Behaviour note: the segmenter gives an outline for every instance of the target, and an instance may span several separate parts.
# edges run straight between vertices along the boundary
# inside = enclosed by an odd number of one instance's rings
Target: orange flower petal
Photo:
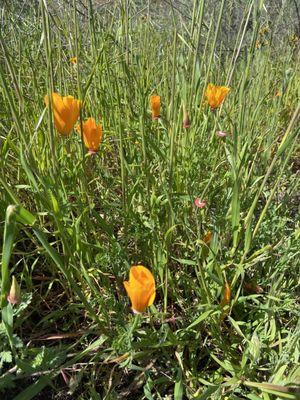
[[[152,118],[154,119],[158,119],[160,116],[160,109],[161,105],[160,96],[156,95],[152,95],[151,97],[150,95],[150,103],[152,114]]]
[[[123,283],[127,293],[131,301],[133,311],[140,313],[144,311],[147,307],[153,304],[156,295],[154,278],[151,272],[145,267],[140,265],[131,267],[129,277],[129,281],[124,281]]]
[[[52,92],[52,100],[54,123],[56,128],[59,133],[63,135],[69,135],[75,124],[75,123],[79,116],[80,110],[80,101],[71,96],[62,97],[58,93]],[[48,108],[49,101],[48,96],[45,96],[44,100]]]
[[[205,96],[209,105],[213,109],[217,108],[224,100],[230,90],[231,89],[225,86],[216,86],[211,83],[209,83],[205,92]]]
[[[82,125],[83,133],[83,137],[84,143],[86,147],[89,151],[94,153],[97,152],[101,142],[103,133],[102,125],[101,124],[97,125],[95,120],[92,118],[88,118]],[[80,127],[79,125],[77,129],[80,134]]]

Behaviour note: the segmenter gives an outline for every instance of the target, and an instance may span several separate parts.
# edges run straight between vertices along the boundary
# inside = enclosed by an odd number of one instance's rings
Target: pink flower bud
[[[216,134],[218,137],[226,137],[227,135],[227,133],[223,131],[217,131]]]
[[[184,109],[183,122],[183,127],[184,129],[188,129],[190,127],[191,123],[188,112],[185,110]]]
[[[206,204],[206,201],[204,200],[200,200],[199,198],[195,198],[194,203],[196,207],[200,208],[204,208]]]
[[[19,304],[21,300],[21,292],[20,287],[14,275],[12,278],[12,282],[11,286],[10,291],[7,297],[7,301],[12,304]]]

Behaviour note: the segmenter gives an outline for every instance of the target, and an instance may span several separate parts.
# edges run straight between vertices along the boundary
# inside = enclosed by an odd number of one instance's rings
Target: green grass
[[[192,6],[144,3],[126,0],[98,7],[92,2],[60,2],[41,0],[35,7],[28,2],[4,2],[1,8],[0,53],[0,230],[2,242],[0,353],[0,396],[4,399],[188,399],[248,399],[253,400],[298,399],[300,395],[299,259],[299,147],[298,143],[300,103],[299,42],[290,29],[280,32],[287,8],[282,8],[274,18],[262,1],[242,2],[240,19],[228,37],[226,28],[234,25],[233,2],[220,1],[212,13],[211,3],[195,1]],[[53,124],[51,110],[45,108],[43,96],[54,91],[83,100],[82,121],[91,116],[103,123],[104,137],[97,156],[89,156],[75,131],[67,139],[58,135]],[[155,304],[138,317],[133,316],[122,282],[128,278],[130,265],[144,264],[154,273],[157,289]],[[208,82],[230,86],[231,91],[221,107],[213,112],[205,102],[204,93]],[[12,275],[16,276],[22,290],[22,301],[17,307],[6,303]],[[152,121],[148,97],[154,93],[161,95],[162,110],[160,121]],[[226,281],[231,285],[231,302],[224,309],[220,306]],[[183,129],[183,110],[189,111],[191,128]],[[205,208],[197,209],[193,202],[196,197],[207,200]],[[203,240],[209,230],[214,234],[208,247]],[[228,132],[226,139],[215,136],[217,130]],[[78,57],[77,66],[70,62],[70,57]]]

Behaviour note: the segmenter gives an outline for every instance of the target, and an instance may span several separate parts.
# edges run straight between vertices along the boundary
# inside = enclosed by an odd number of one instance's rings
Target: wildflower
[[[209,231],[204,235],[203,240],[203,242],[208,245],[210,242],[212,237],[212,233],[213,232]]]
[[[7,301],[11,304],[19,304],[21,300],[21,292],[20,287],[14,275],[12,278],[12,282],[11,286],[10,291],[7,297]]]
[[[102,138],[103,131],[102,126],[101,124],[97,125],[95,120],[92,118],[88,118],[83,124],[82,122],[83,137],[84,143],[90,154],[95,154],[97,151],[101,142]],[[76,128],[80,135],[81,132],[80,125],[79,126],[78,124]]]
[[[52,103],[54,119],[54,123],[57,130],[60,134],[65,136],[69,135],[73,128],[75,123],[79,116],[81,103],[80,100],[75,99],[73,96],[69,96],[63,97],[56,93],[52,93]],[[47,94],[44,99],[46,105],[48,108],[49,100]]]
[[[223,131],[217,131],[216,134],[218,137],[226,137],[227,135],[227,133]]]
[[[143,266],[139,265],[140,266],[132,266],[130,270],[129,281],[124,281],[123,283],[127,293],[131,301],[133,313],[140,313],[144,311],[147,307],[153,304],[155,297],[156,293],[155,284],[154,278],[150,270]]]
[[[188,112],[184,109],[183,116],[183,128],[185,129],[189,128],[191,124]]]
[[[78,64],[77,63],[77,57],[71,57],[70,60],[70,62],[74,65]]]
[[[275,94],[275,97],[281,97],[282,93],[279,91],[278,90]]]
[[[194,203],[196,207],[200,208],[204,208],[206,204],[206,200],[200,200],[199,198],[195,198]]]
[[[224,287],[223,297],[220,304],[221,308],[222,308],[229,304],[230,303],[231,295],[231,288],[227,281]]]
[[[214,109],[218,107],[224,100],[226,96],[230,90],[231,89],[225,86],[215,86],[214,84],[210,83],[209,83],[205,92],[205,95],[207,99],[207,101],[211,108]]]
[[[156,95],[152,95],[151,97],[150,95],[150,103],[152,114],[152,119],[156,119],[160,118],[160,106],[161,108],[160,96]]]

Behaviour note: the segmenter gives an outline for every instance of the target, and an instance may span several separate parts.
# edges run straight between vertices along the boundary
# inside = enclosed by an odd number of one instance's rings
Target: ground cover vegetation
[[[299,11],[296,2],[252,0],[246,1],[107,1],[7,1],[1,0],[0,58],[0,226],[1,262],[0,399],[176,399],[248,399],[253,400],[298,399],[300,380],[299,355],[299,142]]]

